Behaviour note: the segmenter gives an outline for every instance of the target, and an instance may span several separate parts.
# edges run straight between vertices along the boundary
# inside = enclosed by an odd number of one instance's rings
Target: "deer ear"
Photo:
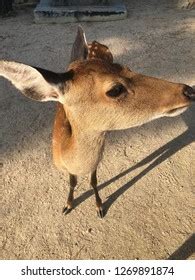
[[[111,63],[113,63],[113,56],[108,47],[96,41],[93,41],[92,43],[88,45],[89,49],[88,55],[88,59],[100,59],[105,60]]]
[[[88,47],[84,31],[81,26],[78,26],[78,29],[76,37],[72,47],[71,56],[71,62],[78,60],[83,60],[87,58],[88,52]]]
[[[56,73],[46,70],[40,68],[36,68],[31,66],[16,62],[10,61],[0,61],[0,75],[6,78],[11,81],[14,86],[18,89],[26,96],[34,100],[41,101],[58,101],[62,103],[64,102],[64,97],[66,82],[71,79],[73,74],[71,71],[64,73]]]

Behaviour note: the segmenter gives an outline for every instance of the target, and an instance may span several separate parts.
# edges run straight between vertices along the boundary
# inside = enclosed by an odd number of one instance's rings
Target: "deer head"
[[[11,81],[15,87],[19,89],[23,94],[32,99],[39,101],[57,101],[63,104],[65,110],[81,127],[87,131],[103,131],[119,129],[124,129],[139,125],[154,119],[164,116],[175,116],[185,111],[195,97],[195,93],[192,88],[184,84],[174,83],[136,73],[130,70],[128,67],[113,63],[113,57],[109,49],[105,46],[94,41],[92,44],[87,44],[83,30],[79,28],[76,40],[73,46],[71,58],[71,62],[67,71],[63,73],[56,73],[39,68],[26,65],[22,63],[0,60],[0,74]]]

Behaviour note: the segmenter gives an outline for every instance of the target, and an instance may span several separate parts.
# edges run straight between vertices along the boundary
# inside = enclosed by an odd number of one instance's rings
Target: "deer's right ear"
[[[26,96],[34,100],[41,101],[58,101],[64,104],[64,98],[65,92],[66,82],[71,79],[73,75],[72,70],[65,73],[56,73],[46,70],[39,68],[34,67],[17,62],[0,60],[0,75],[6,78],[11,81],[14,86],[18,89]]]
[[[110,63],[113,63],[113,56],[111,52],[107,46],[99,43],[100,42],[94,41],[92,43],[88,45],[89,49],[88,55],[87,59],[100,59],[106,61]]]
[[[71,56],[71,62],[78,60],[85,60],[87,58],[88,54],[88,46],[85,35],[84,31],[81,26],[78,26],[78,29],[76,37],[72,47]]]

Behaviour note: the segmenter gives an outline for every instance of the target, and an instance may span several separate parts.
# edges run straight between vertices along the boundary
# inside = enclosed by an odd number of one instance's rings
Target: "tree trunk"
[[[4,15],[8,13],[8,12],[12,10],[12,4],[13,0],[0,0],[0,15]]]

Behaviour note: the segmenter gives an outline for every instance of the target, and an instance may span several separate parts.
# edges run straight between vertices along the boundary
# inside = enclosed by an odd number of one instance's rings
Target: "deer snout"
[[[194,88],[187,85],[185,85],[184,89],[183,94],[192,101],[195,101],[195,89]]]

